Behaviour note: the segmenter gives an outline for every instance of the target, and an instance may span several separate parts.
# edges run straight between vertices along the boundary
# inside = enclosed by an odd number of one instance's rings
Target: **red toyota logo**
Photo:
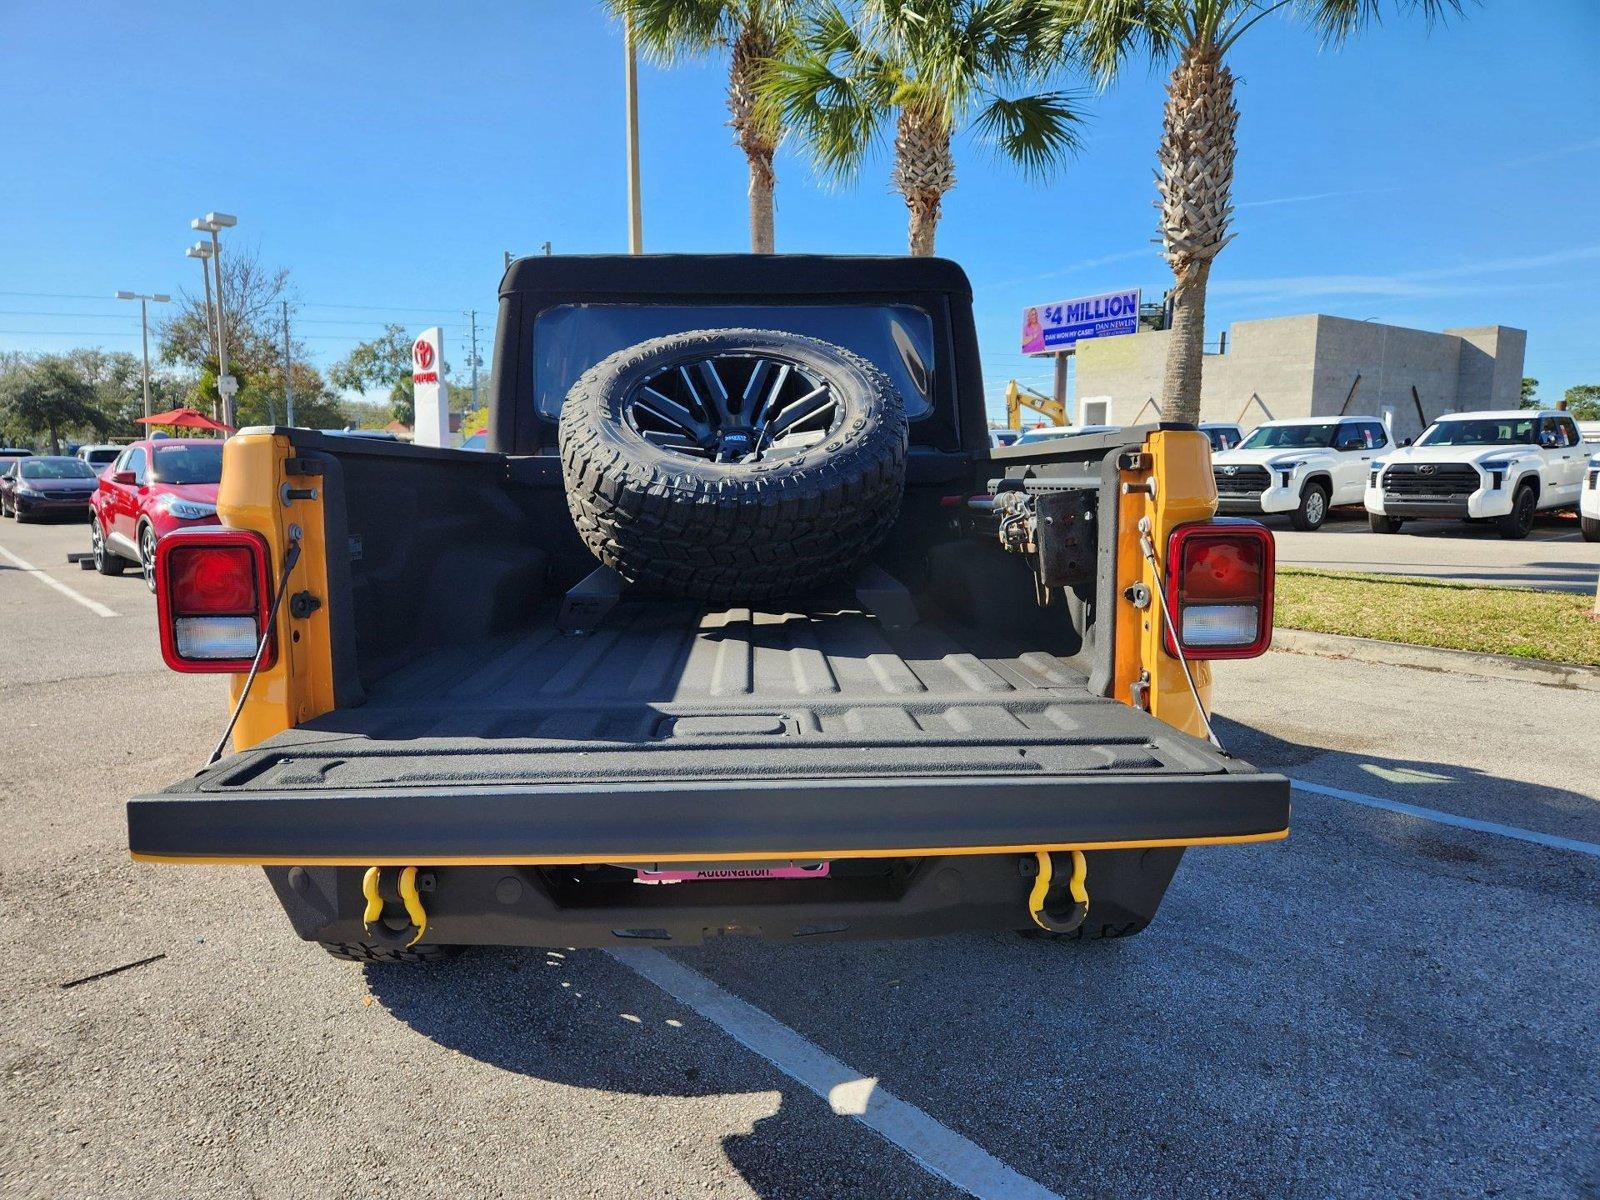
[[[426,371],[432,367],[434,359],[434,349],[430,342],[424,339],[420,339],[415,342],[413,349],[413,357],[416,370]]]

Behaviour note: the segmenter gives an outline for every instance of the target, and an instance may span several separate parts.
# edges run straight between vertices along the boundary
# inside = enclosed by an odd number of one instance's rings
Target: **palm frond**
[[[1026,176],[1043,180],[1082,148],[1080,133],[1085,121],[1077,102],[1082,98],[1069,93],[1057,91],[1012,98],[994,96],[976,115],[972,126],[976,135],[993,145],[1000,155],[1020,166]]]
[[[1381,20],[1383,4],[1379,0],[1299,0],[1298,7],[1327,44],[1338,44]],[[1463,11],[1463,0],[1396,0],[1394,7],[1405,14],[1421,13],[1431,26]]]
[[[1190,5],[1183,0],[1059,0],[1058,19],[1067,27],[1066,35],[1081,62],[1104,83],[1114,78],[1129,58],[1142,58],[1157,64],[1167,59],[1187,40]]]
[[[852,179],[881,138],[889,107],[883,63],[851,36],[843,36],[836,25],[823,27],[820,39],[790,46],[786,55],[767,64],[760,76],[758,110],[765,119],[797,132],[809,148],[818,172],[832,181]]]
[[[738,0],[606,0],[613,14],[630,23],[637,43],[650,60],[661,65],[671,65],[704,55],[730,40],[737,32],[745,5]]]

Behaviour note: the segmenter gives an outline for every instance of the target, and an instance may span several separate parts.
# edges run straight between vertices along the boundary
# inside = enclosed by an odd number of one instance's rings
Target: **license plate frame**
[[[635,882],[649,885],[672,884],[695,882],[720,882],[775,879],[784,880],[828,878],[832,863],[824,861],[819,863],[786,865],[777,867],[742,867],[732,864],[725,867],[705,867],[676,870],[669,869],[655,870],[639,868],[635,870]]]

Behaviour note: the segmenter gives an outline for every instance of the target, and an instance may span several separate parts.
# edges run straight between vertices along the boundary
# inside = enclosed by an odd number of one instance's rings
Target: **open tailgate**
[[[1123,704],[1082,694],[1074,700],[1059,694],[1021,704],[815,706],[756,713],[656,704],[624,713],[569,711],[522,735],[488,734],[504,725],[477,713],[357,709],[330,714],[128,804],[129,848],[139,859],[343,865],[608,862],[865,857],[1251,841],[1285,836],[1289,813],[1289,783],[1283,776],[1262,772]],[[484,733],[463,737],[476,719]]]

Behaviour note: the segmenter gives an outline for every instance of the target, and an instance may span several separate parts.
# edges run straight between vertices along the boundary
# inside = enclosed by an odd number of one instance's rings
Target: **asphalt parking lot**
[[[964,1194],[922,1163],[966,1163],[990,1195],[1146,1197],[1600,1196],[1600,1108],[1594,1079],[1600,1032],[1600,747],[1594,693],[1280,654],[1217,669],[1218,731],[1239,755],[1302,781],[1288,842],[1190,851],[1155,926],[1127,942],[1075,946],[982,935],[900,943],[781,946],[735,940],[668,952],[481,951],[434,970],[344,964],[295,939],[259,871],[134,865],[124,854],[122,801],[199,767],[226,716],[220,680],[165,672],[155,644],[152,600],[137,575],[109,579],[65,565],[64,553],[88,546],[82,527],[1,525],[0,535],[0,816],[6,824],[0,903],[10,965],[1,984],[0,1178],[5,1196],[585,1196],[934,1197]],[[61,984],[159,954],[158,961],[68,989]],[[1336,527],[1307,537],[1332,547],[1360,538]],[[1431,558],[1442,541],[1383,538]],[[1554,558],[1559,538],[1508,544]],[[834,1079],[831,1104],[812,1089]]]
[[[1281,566],[1427,577],[1474,585],[1515,586],[1592,593],[1600,563],[1600,545],[1583,542],[1576,518],[1569,513],[1541,514],[1529,538],[1521,541],[1503,540],[1492,526],[1438,521],[1409,521],[1397,535],[1371,534],[1364,509],[1333,509],[1323,527],[1315,532],[1294,532],[1286,518],[1266,518],[1276,537]]]

